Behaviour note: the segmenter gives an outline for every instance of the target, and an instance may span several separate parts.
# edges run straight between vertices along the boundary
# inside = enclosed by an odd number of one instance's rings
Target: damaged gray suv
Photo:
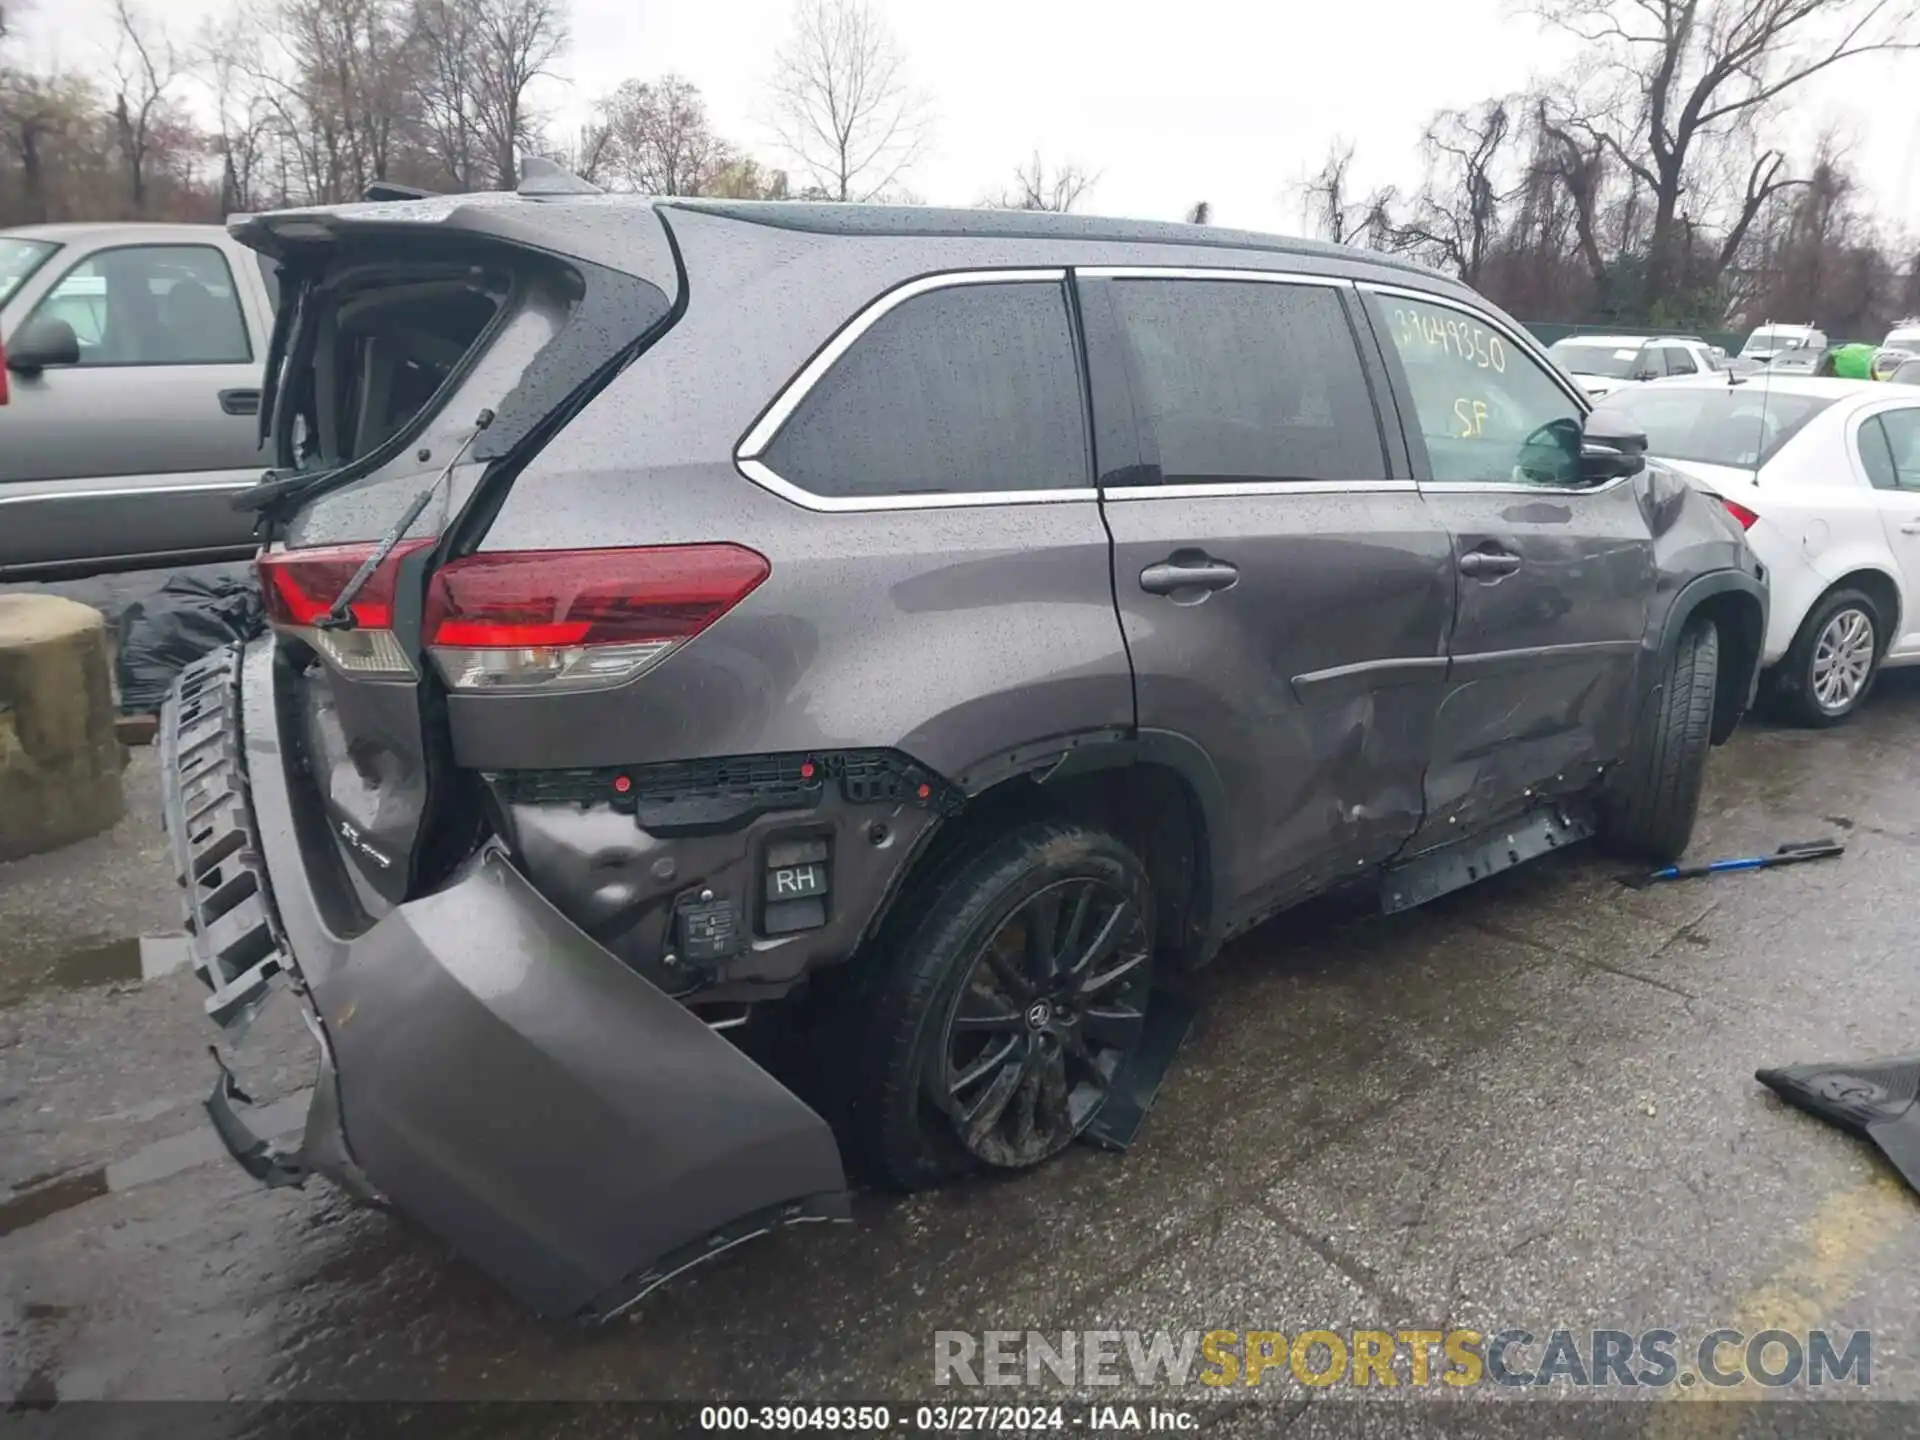
[[[771,1226],[846,1216],[849,1172],[898,1189],[1045,1160],[1093,1126],[1135,1062],[1168,977],[1204,964],[1227,939],[1312,896],[1363,885],[1398,910],[1586,836],[1664,862],[1687,844],[1706,758],[1750,702],[1767,599],[1758,566],[1725,511],[1601,422],[1520,327],[1453,281],[1379,255],[1246,233],[1046,215],[616,198],[544,171],[515,194],[407,199],[237,218],[232,233],[279,264],[284,293],[260,405],[268,475],[241,499],[258,514],[269,631],[188,671],[164,713],[168,825],[223,1058],[209,1110],[236,1158],[269,1184],[320,1174],[407,1211],[543,1311],[606,1317],[676,1271]],[[318,1076],[298,1144],[262,1132],[235,1041],[276,996],[304,1014]]]

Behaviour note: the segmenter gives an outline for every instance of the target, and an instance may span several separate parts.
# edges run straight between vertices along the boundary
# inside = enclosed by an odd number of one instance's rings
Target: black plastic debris
[[[1770,868],[1839,856],[1845,853],[1845,845],[1829,837],[1816,840],[1784,842],[1772,854],[1720,860],[1692,866],[1671,865],[1651,872],[1619,876],[1619,884],[1638,889],[1663,881],[1698,878],[1726,873]]]
[[[1755,1078],[1797,1109],[1875,1144],[1914,1190],[1920,1191],[1920,1077],[1920,1056],[1849,1062],[1818,1063],[1758,1070]]]
[[[150,714],[159,711],[177,675],[194,661],[231,642],[250,639],[264,628],[264,612],[258,589],[250,580],[182,574],[171,577],[155,595],[127,606],[117,626],[116,681],[123,715]]]
[[[1193,1027],[1199,1010],[1198,994],[1190,983],[1163,984],[1155,988],[1146,1012],[1141,1038],[1129,1060],[1114,1078],[1111,1093],[1082,1137],[1097,1147],[1112,1151],[1123,1151],[1133,1142],[1176,1056]]]

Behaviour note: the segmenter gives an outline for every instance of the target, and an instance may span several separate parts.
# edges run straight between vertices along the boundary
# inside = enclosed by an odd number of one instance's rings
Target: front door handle
[[[1916,534],[1920,534],[1920,517],[1916,517],[1901,526],[1902,533],[1911,535]]]
[[[236,416],[250,416],[258,413],[261,396],[260,390],[255,388],[221,390],[218,394],[219,405],[226,414]]]
[[[1228,589],[1237,583],[1239,572],[1234,564],[1201,554],[1182,552],[1141,570],[1139,583],[1145,592],[1174,599],[1176,603],[1196,603],[1214,592]]]
[[[1522,560],[1519,555],[1506,552],[1475,550],[1466,553],[1459,558],[1458,569],[1464,575],[1481,578],[1496,578],[1514,573],[1521,567]]]

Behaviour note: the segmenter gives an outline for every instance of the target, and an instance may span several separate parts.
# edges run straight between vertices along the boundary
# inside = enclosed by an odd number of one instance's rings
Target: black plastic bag
[[[155,596],[129,605],[120,617],[117,632],[116,678],[122,714],[147,714],[159,711],[177,675],[192,662],[228,643],[249,639],[264,629],[264,611],[257,587],[250,581],[228,577],[202,578],[182,573],[171,577]]]

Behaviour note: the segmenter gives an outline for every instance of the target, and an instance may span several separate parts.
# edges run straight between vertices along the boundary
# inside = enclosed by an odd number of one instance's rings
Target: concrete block
[[[123,753],[115,730],[104,621],[93,608],[54,596],[29,593],[0,595],[0,862],[56,848],[110,828],[124,813],[121,773]]]

